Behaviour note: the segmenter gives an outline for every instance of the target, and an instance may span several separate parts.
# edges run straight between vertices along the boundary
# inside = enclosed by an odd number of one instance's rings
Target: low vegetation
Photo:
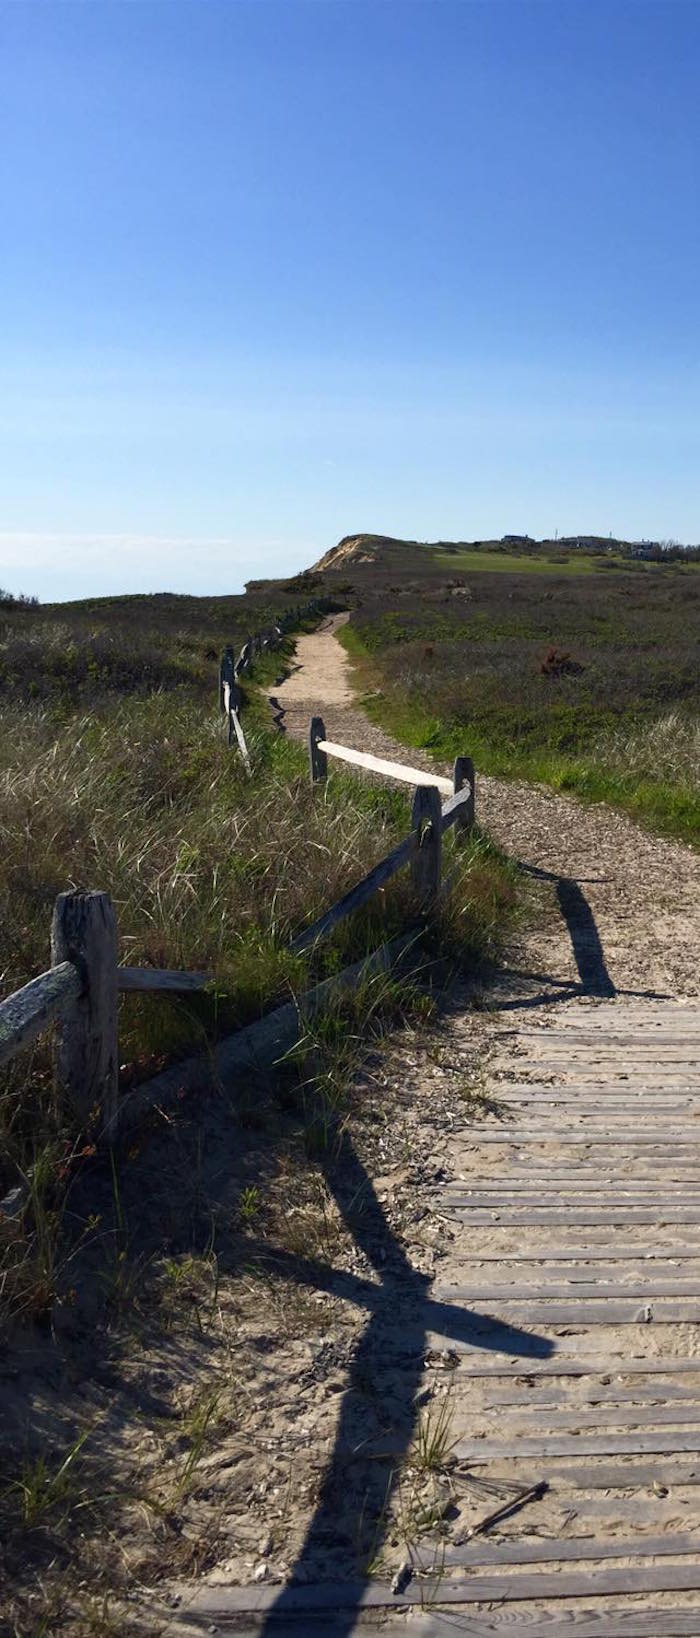
[[[341,1230],[323,1191],[323,1160],[361,1104],[365,1056],[384,1031],[431,1013],[427,965],[434,956],[482,967],[494,959],[516,904],[514,874],[483,836],[459,848],[451,835],[448,892],[421,953],[419,976],[369,978],[311,1022],[300,1046],[275,1075],[225,1090],[204,1111],[182,1106],[110,1165],[94,1153],[95,1130],[83,1127],[53,1084],[49,1040],[17,1058],[0,1083],[0,1189],[26,1184],[24,1205],[0,1224],[0,1315],[13,1336],[32,1337],[33,1373],[9,1420],[0,1505],[13,1597],[10,1629],[16,1633],[126,1630],[107,1606],[127,1573],[114,1528],[142,1541],[133,1559],[143,1582],[158,1578],[164,1566],[187,1569],[182,1523],[213,1441],[242,1414],[229,1353],[240,1323],[230,1281],[246,1276],[258,1311],[262,1276],[251,1272],[250,1238],[299,1254],[329,1255]],[[408,796],[338,773],[312,792],[304,752],[272,729],[265,694],[284,665],[284,650],[259,662],[249,682],[244,716],[253,775],[227,746],[216,707],[218,655],[309,589],[303,580],[298,587],[261,588],[249,600],[128,599],[50,609],[8,605],[0,622],[0,834],[0,967],[5,994],[47,966],[52,902],[62,889],[98,887],[110,891],[117,911],[121,961],[201,970],[211,976],[207,989],[185,999],[125,996],[120,1013],[121,1080],[125,1087],[259,1015],[414,923],[415,911],[401,876],[316,954],[291,955],[289,937],[339,896],[406,832]],[[192,1372],[192,1388],[172,1387],[174,1436],[157,1422],[130,1454],[128,1359],[155,1359],[174,1337]],[[107,1372],[120,1406],[116,1431],[81,1384]],[[317,1300],[302,1293],[283,1321],[294,1335]],[[28,1410],[31,1399],[52,1407],[50,1423]],[[203,1336],[218,1361],[198,1360]]]
[[[342,575],[354,611],[343,639],[356,662],[369,713],[407,743],[426,748],[445,759],[468,747],[482,772],[541,781],[589,800],[609,801],[658,830],[696,844],[700,841],[700,763],[697,755],[700,712],[700,573],[692,557],[660,563],[570,551],[570,565],[550,561],[549,551],[503,554],[498,574],[493,572],[490,551],[473,550],[470,571],[461,573],[460,551],[408,548],[403,582],[397,581],[397,543],[367,566],[344,561]]]

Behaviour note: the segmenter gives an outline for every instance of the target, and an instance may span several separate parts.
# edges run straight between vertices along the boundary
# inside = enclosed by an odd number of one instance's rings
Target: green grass
[[[536,552],[511,553],[478,548],[446,552],[430,548],[431,558],[437,568],[451,571],[488,572],[502,574],[539,574],[549,576],[577,576],[613,570],[637,574],[697,573],[700,564],[692,559],[683,565],[674,560],[664,563],[622,557],[613,552],[599,554],[574,548],[562,551],[542,549]]]
[[[259,1366],[245,1350],[244,1286],[256,1286],[246,1311],[292,1337],[319,1334],[318,1295],[248,1268],[248,1243],[332,1262],[350,1237],[322,1175],[342,1131],[389,1120],[371,1060],[385,1033],[408,1021],[418,1028],[433,1012],[426,967],[443,982],[451,962],[488,972],[518,909],[515,872],[482,835],[458,845],[452,832],[445,842],[447,889],[420,949],[421,974],[365,976],[310,1019],[298,1051],[271,1073],[253,1073],[198,1104],[194,1099],[155,1121],[110,1163],[94,1158],[93,1137],[53,1081],[49,1038],[16,1059],[0,1080],[0,1193],[22,1179],[30,1186],[22,1212],[0,1223],[0,1318],[32,1364],[16,1448],[6,1450],[0,1517],[12,1579],[12,1625],[15,1632],[114,1632],[107,1601],[137,1573],[140,1585],[201,1571],[217,1546],[192,1523],[200,1489],[212,1483],[206,1462],[215,1440],[241,1422],[259,1390]],[[342,771],[311,789],[305,750],[272,730],[266,698],[285,663],[285,652],[261,658],[245,682],[244,722],[253,776],[227,744],[217,706],[218,651],[256,624],[253,612],[192,600],[120,600],[106,607],[14,613],[0,636],[0,659],[7,685],[0,720],[0,963],[5,994],[47,965],[52,902],[64,888],[109,890],[117,910],[120,960],[201,970],[212,978],[207,989],[179,1001],[159,996],[124,996],[120,1004],[120,1076],[123,1089],[306,989],[414,924],[416,912],[406,871],[311,955],[291,955],[289,937],[347,891],[409,829],[410,797]],[[89,1440],[70,1421],[74,1398],[109,1363],[109,1414],[90,1421]],[[163,1416],[159,1388],[148,1408],[153,1364],[188,1391]],[[131,1422],[135,1382],[148,1384]],[[425,1449],[428,1462],[439,1454],[440,1429]],[[66,1374],[55,1387],[57,1357]]]
[[[599,565],[600,560],[583,553],[562,554],[551,557],[525,554],[512,554],[475,549],[448,553],[435,551],[431,554],[436,567],[450,571],[489,572],[501,574],[523,573],[577,575],[593,573]],[[602,562],[608,562],[613,560],[606,558]]]
[[[353,658],[369,716],[408,745],[428,750],[441,761],[468,752],[483,773],[542,782],[590,801],[608,801],[659,832],[700,845],[700,667],[698,663],[698,578],[685,572],[630,576],[529,579],[518,571],[517,576],[487,577],[457,609],[445,598],[433,600],[430,589],[399,604],[383,590],[362,595],[341,640]]]
[[[615,740],[612,733],[585,754],[574,755],[554,750],[520,748],[478,729],[445,724],[416,706],[375,696],[364,702],[370,718],[388,729],[407,745],[427,750],[439,761],[450,761],[459,754],[470,754],[481,774],[534,781],[591,802],[609,802],[655,831],[700,846],[700,795],[697,760],[689,763],[688,748],[694,746],[694,758],[700,756],[697,728],[672,716]],[[663,746],[665,758],[656,755],[657,746]]]
[[[49,965],[49,934],[54,898],[65,889],[95,888],[111,893],[117,916],[121,962],[202,971],[210,981],[206,989],[183,998],[129,994],[120,1001],[121,1087],[126,1091],[176,1058],[212,1043],[404,930],[414,915],[406,873],[338,929],[332,941],[305,956],[290,952],[292,935],[337,900],[405,834],[410,822],[407,795],[340,772],[312,790],[305,751],[272,729],[265,694],[284,668],[285,652],[264,655],[246,680],[243,718],[253,771],[249,778],[236,749],[228,748],[217,707],[218,643],[206,651],[197,618],[183,628],[178,602],[157,610],[158,641],[131,617],[129,600],[122,599],[109,636],[109,678],[101,664],[93,678],[94,701],[90,703],[90,660],[102,639],[82,609],[78,647],[63,647],[43,612],[24,614],[5,642],[12,655],[13,696],[0,713],[0,965],[6,994]],[[2,1226],[0,1256],[4,1305],[29,1317],[49,1310],[63,1279],[62,1202],[66,1186],[95,1135],[54,1085],[48,1038],[16,1058],[0,1079],[0,1195],[31,1174],[38,1182],[22,1222]],[[453,938],[472,961],[493,953],[490,889],[500,898],[504,866],[474,842],[462,921]],[[33,681],[61,676],[48,705],[32,696]],[[512,891],[506,882],[502,908]]]

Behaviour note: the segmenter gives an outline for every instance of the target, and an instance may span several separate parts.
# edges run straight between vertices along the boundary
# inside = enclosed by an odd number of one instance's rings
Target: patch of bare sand
[[[317,699],[324,708],[349,705],[354,701],[346,655],[335,639],[335,633],[349,620],[346,612],[327,617],[315,632],[300,636],[296,644],[294,659],[288,676],[277,692],[276,699],[286,712],[295,707],[306,706],[311,699]]]

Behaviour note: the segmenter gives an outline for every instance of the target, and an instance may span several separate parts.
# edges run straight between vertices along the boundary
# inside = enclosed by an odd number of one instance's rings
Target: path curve
[[[580,920],[579,957],[591,977],[596,962],[604,964],[613,990],[643,991],[676,998],[700,995],[700,857],[684,844],[656,837],[604,804],[584,804],[541,786],[480,776],[477,768],[478,813],[483,824],[505,850],[532,870],[543,872],[569,916]],[[322,714],[329,737],[359,749],[449,774],[449,767],[414,749],[408,749],[370,722],[354,700],[351,661],[335,635],[349,617],[344,613],[326,618],[317,632],[299,638],[293,671],[276,693],[281,726],[294,738],[305,739],[311,715]],[[533,952],[540,971],[551,974],[557,985],[581,980],[564,916],[545,935],[538,927]]]

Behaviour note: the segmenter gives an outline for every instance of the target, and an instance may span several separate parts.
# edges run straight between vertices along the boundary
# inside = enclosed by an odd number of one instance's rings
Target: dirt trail
[[[638,990],[676,997],[700,994],[700,859],[689,847],[650,835],[622,815],[601,804],[585,805],[542,787],[480,776],[477,768],[478,813],[483,825],[508,853],[533,871],[541,871],[558,894],[563,914],[546,935],[538,926],[531,951],[538,971],[550,974],[557,984],[580,982],[581,975],[567,927],[567,914],[582,923],[578,952],[590,979],[596,962],[604,965],[615,990]],[[348,617],[342,614],[326,619],[318,632],[299,639],[295,670],[276,693],[281,725],[292,737],[305,738],[311,714],[322,714],[330,737],[348,745],[447,774],[451,770],[422,752],[408,749],[371,723],[353,701],[350,660],[333,635]]]
[[[542,789],[477,776],[477,812],[483,824],[540,884],[541,911],[523,935],[487,1011],[473,1011],[459,993],[436,1029],[401,1033],[369,1069],[369,1117],[325,1164],[325,1184],[352,1243],[337,1238],[332,1264],[309,1253],[295,1276],[326,1308],[323,1338],[312,1335],[307,1365],[300,1340],[267,1359],[270,1394],[247,1423],[247,1438],[258,1443],[258,1520],[229,1516],[229,1550],[196,1588],[182,1585],[168,1633],[352,1634],[375,1629],[433,1638],[449,1631],[555,1638],[657,1638],[700,1633],[700,1016],[697,961],[700,926],[700,860],[686,848],[654,838],[603,806],[586,807]],[[322,714],[330,738],[406,761],[407,751],[369,723],[352,701],[350,662],[334,637],[341,616],[298,644],[296,668],[273,702],[283,730],[302,739],[312,714]],[[512,1512],[481,1535],[480,1522],[508,1505]],[[234,1448],[216,1453],[224,1475],[239,1456]]]

